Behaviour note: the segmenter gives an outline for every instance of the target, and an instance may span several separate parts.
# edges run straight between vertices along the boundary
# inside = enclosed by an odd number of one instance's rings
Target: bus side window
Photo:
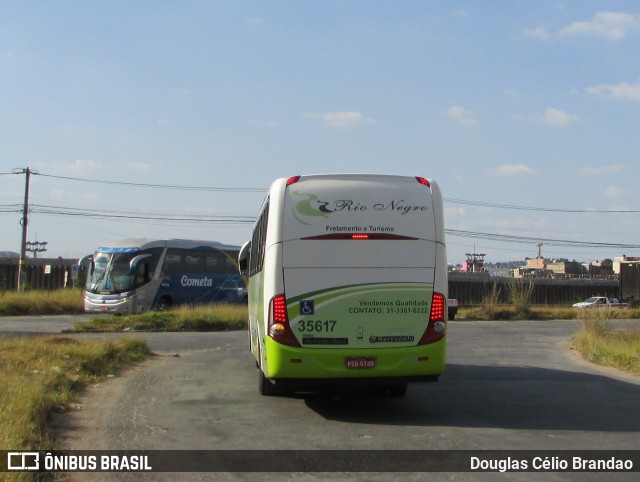
[[[266,239],[268,219],[269,204],[269,200],[267,199],[255,226],[251,242],[251,249],[249,263],[249,276],[252,276],[261,271],[263,265],[266,247]]]
[[[162,270],[166,274],[170,274],[184,272],[183,254],[183,250],[177,249],[169,249],[166,254]]]
[[[143,285],[150,281],[149,263],[139,263],[137,267],[136,266],[136,271],[134,281],[134,286],[138,287]]]
[[[185,258],[185,264],[186,272],[195,273],[201,273],[205,271],[205,252],[192,251],[194,252],[187,252]]]
[[[206,272],[212,274],[219,274],[224,263],[224,261],[222,253],[218,251],[215,251],[206,253]]]

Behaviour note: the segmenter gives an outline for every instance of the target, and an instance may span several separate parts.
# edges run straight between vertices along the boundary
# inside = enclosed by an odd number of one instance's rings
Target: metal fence
[[[532,305],[569,305],[592,296],[605,296],[618,298],[620,294],[620,286],[618,280],[610,278],[588,278],[566,279],[493,277],[487,273],[449,273],[449,297],[458,299],[460,305],[481,305],[484,299],[494,288],[498,291],[498,303],[509,303],[509,284],[533,286],[531,301]]]
[[[491,276],[487,273],[461,273],[449,272],[449,298],[457,298],[461,305],[481,305],[484,298],[495,288],[499,293],[498,302],[509,303],[509,284],[533,284],[531,303],[535,305],[569,305],[592,296],[600,296],[619,297],[620,293],[619,281],[612,279],[590,279],[586,278],[572,279],[527,278],[521,279]],[[24,289],[33,289],[52,290],[77,286],[76,277],[78,260],[57,258],[53,259],[42,258],[24,260],[21,282]],[[18,259],[0,259],[0,290],[17,290]]]
[[[73,287],[77,272],[77,259],[49,258],[44,258],[40,259],[24,259],[20,281],[23,289],[53,290]],[[18,281],[19,260],[14,258],[8,259],[0,259],[0,289],[5,290],[16,290]]]

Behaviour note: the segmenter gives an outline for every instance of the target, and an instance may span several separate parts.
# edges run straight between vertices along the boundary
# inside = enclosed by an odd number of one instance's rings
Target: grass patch
[[[66,411],[77,398],[80,389],[88,384],[96,382],[130,364],[147,358],[151,353],[145,341],[125,340],[97,343],[83,342],[66,337],[49,336],[30,338],[0,338],[0,441],[0,446],[7,450],[56,450],[55,440],[48,426],[48,421],[52,413]]]
[[[610,328],[609,320],[616,316],[619,310],[592,309],[583,311],[580,315],[581,327],[574,339],[574,346],[586,360],[601,365],[611,367],[636,375],[640,375],[640,330],[615,331]]]
[[[482,316],[482,319],[502,319],[498,313],[499,307],[499,302],[501,291],[498,287],[497,283],[493,283],[491,291],[487,292],[483,297],[482,303],[479,309],[480,316]]]
[[[534,287],[533,283],[529,280],[520,280],[512,279],[507,285],[507,289],[509,296],[515,310],[515,317],[518,319],[529,319],[531,311],[531,298]]]
[[[0,292],[0,316],[41,315],[74,314],[84,313],[84,303],[82,291],[77,289],[63,289],[51,291],[39,290],[19,292],[11,291],[6,291]]]
[[[131,331],[222,331],[247,329],[247,307],[243,305],[203,305],[201,306],[183,306],[172,310],[159,312],[152,311],[133,315],[107,316],[94,319],[87,322],[81,322],[74,325],[74,331],[83,332],[108,332]]]
[[[531,305],[527,311],[526,320],[568,320],[581,319],[580,317],[589,316],[586,312],[601,311],[606,311],[611,318],[620,319],[640,319],[640,309],[601,309],[596,310],[592,309],[582,310],[567,306],[547,306]],[[457,319],[464,321],[518,320],[522,319],[522,311],[519,311],[513,304],[492,304],[488,310],[485,306],[471,307],[459,307]]]

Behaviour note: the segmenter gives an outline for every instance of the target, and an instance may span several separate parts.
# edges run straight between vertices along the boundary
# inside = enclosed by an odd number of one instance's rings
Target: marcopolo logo
[[[411,342],[415,340],[414,336],[408,335],[398,335],[394,336],[369,336],[369,343],[390,343]]]
[[[330,201],[322,199],[317,194],[305,193],[296,190],[292,195],[304,198],[296,202],[293,212],[295,218],[303,224],[312,224],[315,219],[322,218],[328,218],[336,213],[355,213],[388,212],[403,216],[413,213],[424,213],[429,211],[429,207],[425,204],[421,205],[411,204],[402,199],[395,199],[377,202],[372,202],[368,203],[351,199],[341,199]]]

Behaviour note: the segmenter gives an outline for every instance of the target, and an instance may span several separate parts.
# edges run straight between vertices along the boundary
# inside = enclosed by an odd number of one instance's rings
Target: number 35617
[[[337,322],[336,320],[310,320],[302,320],[297,323],[297,330],[302,333],[333,332]]]

